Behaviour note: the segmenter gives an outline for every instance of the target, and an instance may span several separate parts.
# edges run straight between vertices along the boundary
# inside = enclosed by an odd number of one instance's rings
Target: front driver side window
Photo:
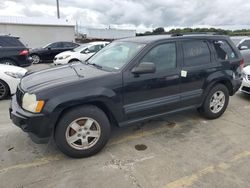
[[[176,66],[176,47],[175,43],[165,43],[167,44],[162,44],[155,47],[148,52],[143,58],[140,62],[150,62],[154,63],[156,67],[156,71],[162,71],[175,68]]]

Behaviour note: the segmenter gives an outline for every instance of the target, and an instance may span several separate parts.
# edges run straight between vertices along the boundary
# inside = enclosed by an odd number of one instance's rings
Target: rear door
[[[211,49],[208,41],[204,40],[191,39],[189,40],[184,40],[180,43],[182,43],[183,54],[182,52],[183,58],[181,74],[181,100],[183,106],[191,106],[196,105],[200,103],[203,92],[206,79],[212,72],[216,71],[217,64],[212,58],[211,53]]]

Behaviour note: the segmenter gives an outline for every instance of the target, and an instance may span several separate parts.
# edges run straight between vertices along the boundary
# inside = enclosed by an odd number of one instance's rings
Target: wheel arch
[[[202,100],[203,102],[205,98],[211,89],[217,84],[222,84],[226,86],[229,92],[229,94],[231,97],[234,93],[233,86],[230,80],[231,79],[225,78],[219,78],[215,79],[211,81],[210,82],[206,87],[204,90]]]
[[[117,126],[118,128],[118,123],[113,113],[110,109],[106,103],[100,100],[92,100],[94,101],[84,102],[83,102],[79,104],[74,104],[67,106],[57,114],[56,120],[53,129],[53,135],[54,137],[56,126],[57,128],[58,123],[63,115],[70,111],[71,110],[75,108],[87,105],[92,105],[97,107],[103,111],[106,115],[108,118],[110,122],[111,126]]]
[[[75,58],[72,59],[68,61],[70,62],[67,63],[71,63],[75,61],[81,61],[79,59]]]

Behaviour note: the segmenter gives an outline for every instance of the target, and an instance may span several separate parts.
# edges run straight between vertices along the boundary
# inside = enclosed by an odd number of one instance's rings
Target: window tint
[[[18,39],[14,37],[3,36],[1,37],[0,38],[0,47],[14,47],[19,46],[23,47],[24,46]]]
[[[226,41],[218,40],[214,41],[213,42],[214,48],[215,48],[218,59],[223,60],[233,59],[236,58],[236,54],[235,53]]]
[[[183,42],[184,58],[184,63],[187,65],[193,66],[198,65],[206,64],[210,62],[210,51],[206,42],[204,41],[198,40],[194,40],[196,41],[187,41]]]
[[[155,47],[148,52],[141,61],[142,62],[151,62],[155,63],[156,67],[156,71],[163,70],[171,69],[176,67],[176,48],[175,43],[165,43],[167,44],[162,44]]]
[[[53,43],[49,45],[48,46],[48,47],[53,48],[61,48],[62,46],[61,42],[55,42],[57,43]]]
[[[77,46],[73,43],[69,42],[63,42],[63,46],[66,48],[72,48]]]

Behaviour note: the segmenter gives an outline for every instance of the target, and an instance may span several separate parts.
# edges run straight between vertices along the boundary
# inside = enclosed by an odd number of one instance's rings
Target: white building
[[[59,41],[69,41],[73,42],[75,37],[75,24],[66,20],[61,19],[49,18],[38,18],[22,17],[4,16],[0,16],[0,35],[10,35],[20,37],[20,39],[27,47],[32,48],[41,47],[49,43]]]
[[[110,40],[124,38],[128,37],[132,37],[136,36],[136,30],[118,29],[111,28],[107,29],[90,28],[80,27],[78,25],[78,33],[84,35],[86,38],[91,39],[112,39]]]

